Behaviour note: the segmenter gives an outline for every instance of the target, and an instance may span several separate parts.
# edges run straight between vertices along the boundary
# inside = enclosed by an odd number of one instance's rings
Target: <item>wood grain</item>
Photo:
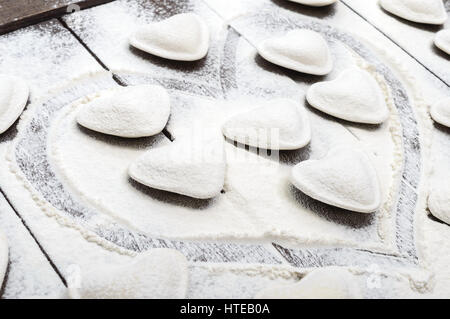
[[[0,0],[0,35],[29,25],[30,25],[47,20],[51,18],[58,17],[75,10],[83,9],[109,2],[114,0],[31,0]]]

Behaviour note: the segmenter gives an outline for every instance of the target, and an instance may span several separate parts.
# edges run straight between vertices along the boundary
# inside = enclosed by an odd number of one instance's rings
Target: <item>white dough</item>
[[[438,32],[437,33],[434,40],[435,45],[443,51],[448,54],[450,54],[450,29],[446,29]]]
[[[380,5],[387,11],[404,19],[419,23],[434,24],[444,24],[447,18],[447,14],[442,0],[380,0]]]
[[[336,147],[329,152],[325,158],[318,160],[307,160],[298,164],[292,169],[291,180],[295,187],[307,195],[315,199],[334,206],[353,211],[363,213],[368,213],[376,211],[381,206],[381,194],[379,180],[376,171],[367,155],[361,151],[345,147]]]
[[[262,42],[258,47],[258,53],[265,59],[280,66],[301,72],[316,75],[323,75],[327,74],[332,70],[333,64],[329,48],[325,39],[318,33],[310,30],[302,29],[296,29],[290,31],[282,37],[268,39]]]
[[[0,75],[0,134],[4,132],[11,127],[18,118],[22,112],[25,107],[28,100],[29,94],[29,89],[25,82],[21,79],[14,76]]]
[[[355,67],[353,67],[342,72],[335,80],[316,83],[311,86],[307,93],[307,100],[310,105],[321,111],[336,117],[349,121],[370,124],[379,124],[385,121],[389,115],[389,111],[382,91],[375,79],[367,72]]]
[[[184,61],[192,61],[201,59],[206,56],[209,46],[209,32],[208,27],[201,17],[193,13],[183,13],[171,17],[160,22],[156,22],[142,27],[133,34],[130,39],[130,44],[139,49],[154,55],[168,59]]]
[[[99,299],[178,299],[185,298],[188,286],[188,264],[186,258],[181,253],[176,250],[170,249],[160,249],[156,248],[140,254],[131,262],[127,264],[118,266],[112,265],[90,269],[81,272],[79,285],[82,287],[71,287],[69,284],[69,293],[72,298]]]
[[[444,177],[441,181],[432,187],[428,199],[428,206],[431,213],[437,218],[443,221],[448,224],[450,224],[450,182]]]
[[[170,113],[170,99],[168,93],[163,87],[155,85],[137,85],[139,86],[122,87],[118,89],[104,92],[83,106],[77,115],[77,122],[81,125],[92,130],[103,133],[122,137],[133,138],[151,136],[160,133],[167,123]]]
[[[441,100],[431,106],[430,113],[433,120],[440,124],[445,126],[450,127],[450,98],[446,98],[446,99]]]
[[[311,130],[308,116],[305,109],[293,100],[287,99],[276,99],[264,103],[265,105],[256,108],[252,110],[235,115],[228,119],[223,126],[223,134],[230,139],[250,146],[268,149],[285,150],[291,150],[300,148],[308,144],[311,139]]]
[[[338,1],[336,0],[289,0],[289,1],[302,4],[305,5],[318,7],[323,6],[329,5],[334,3]]]
[[[297,283],[290,285],[267,288],[259,292],[256,296],[257,299],[358,299],[362,298],[359,286],[355,278],[345,269],[337,267],[326,267],[317,269],[308,274]]]
[[[0,290],[1,290],[8,263],[9,253],[9,251],[6,237],[0,229]]]
[[[223,142],[221,139],[220,146],[213,143],[205,142],[204,145],[196,145],[192,147],[186,143],[186,144],[174,142],[172,145],[156,148],[149,150],[132,163],[129,168],[129,176],[140,183],[153,188],[189,196],[194,198],[205,199],[213,198],[220,193],[224,185],[226,166],[224,156]],[[202,147],[205,145],[210,149],[206,152]],[[201,153],[196,153],[196,150],[201,150]]]

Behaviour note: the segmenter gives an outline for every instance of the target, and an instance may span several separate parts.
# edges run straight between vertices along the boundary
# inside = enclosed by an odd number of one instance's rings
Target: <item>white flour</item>
[[[344,245],[384,250],[395,250],[391,244],[395,238],[394,226],[395,214],[392,208],[397,199],[398,180],[402,170],[401,127],[387,84],[379,78],[390,112],[389,120],[375,130],[367,130],[358,126],[344,126],[309,110],[313,132],[313,139],[307,154],[281,154],[282,165],[273,169],[272,159],[247,154],[264,169],[269,168],[262,177],[259,171],[251,171],[252,166],[238,161],[232,164],[227,176],[225,192],[211,203],[190,202],[191,207],[182,207],[177,196],[166,202],[156,193],[144,194],[129,186],[126,176],[126,169],[131,161],[149,148],[171,143],[161,136],[132,145],[114,144],[98,135],[86,137],[76,125],[74,115],[77,103],[66,107],[52,123],[51,149],[58,151],[50,156],[60,177],[80,202],[106,213],[121,224],[135,227],[154,234],[171,234],[185,238],[242,238],[268,242],[272,239],[290,239],[290,245]],[[361,228],[343,225],[321,218],[304,208],[302,203],[290,201],[292,194],[284,189],[287,173],[298,159],[319,158],[336,142],[356,143],[357,139],[352,134],[356,135],[367,153],[372,156],[384,185],[383,193],[384,203],[381,213],[376,212],[376,220]],[[410,296],[412,291],[428,292],[433,288],[437,296],[447,296],[450,283],[449,259],[448,255],[450,238],[448,226],[426,219],[423,201],[425,188],[420,186],[419,201],[416,217],[416,242],[419,249],[420,264],[436,274],[434,281],[420,273],[403,269],[401,274],[384,270],[379,273],[382,290],[372,290],[364,296]],[[190,267],[191,280],[187,297],[251,297],[274,282],[281,284],[293,283],[302,276],[290,267],[282,277],[277,271],[281,266],[250,265],[246,266],[201,265],[195,264]],[[244,41],[239,41],[237,52],[237,87],[227,92],[229,98],[252,94],[254,98],[285,97],[301,99],[300,86],[304,92],[310,84],[296,83],[279,73],[262,68],[260,61],[254,62],[256,51]],[[39,213],[38,208],[70,228],[69,232],[80,233],[87,239],[115,251],[134,254],[98,237],[88,223],[76,223],[44,201],[35,186],[29,184],[15,162],[13,146],[6,161],[13,173],[1,174],[6,184],[14,190],[19,206],[33,198],[34,203],[24,206],[41,218],[39,222],[44,226],[50,220]],[[172,89],[171,92],[177,102],[168,128],[177,140],[182,140],[183,135],[189,136],[182,122],[201,117],[198,126],[207,121],[214,131],[225,115],[234,115],[238,110],[223,110],[221,101],[191,95]],[[355,64],[351,52],[337,42],[331,44],[332,52],[340,57],[341,65],[337,65],[329,78],[335,78],[339,71]],[[54,249],[54,258],[64,263],[84,255],[74,247]],[[167,215],[173,213],[175,217],[194,216],[198,219],[186,221],[195,228],[188,231],[178,226],[187,220],[167,220]],[[163,67],[149,67],[150,63],[142,61],[136,65],[112,48],[120,62],[127,61],[134,68],[158,69]],[[371,271],[364,269],[353,270],[364,286],[366,275],[370,277]],[[78,145],[81,153],[89,152],[92,163],[78,155],[71,159]],[[227,147],[228,153],[248,154],[230,143]],[[410,94],[415,97],[417,109],[423,103],[416,94],[418,90],[411,89]],[[20,196],[10,184],[25,185]],[[280,233],[287,223],[283,218],[295,223],[292,228]],[[111,22],[111,13],[99,6],[98,11],[105,10],[104,19]],[[130,74],[131,81],[146,82],[142,77]],[[274,227],[263,234],[257,234],[266,224]],[[283,216],[269,214],[278,210],[285,212]],[[234,229],[232,234],[227,226],[220,229],[222,222]],[[108,156],[101,156],[99,149],[106,151]],[[362,63],[362,67],[374,72],[372,68]],[[425,169],[422,177],[424,181],[429,171]],[[136,206],[123,202],[136,200]],[[97,79],[93,77],[85,82],[94,83]],[[99,185],[88,183],[96,178]],[[423,132],[430,129],[422,123]],[[241,227],[241,221],[245,226],[257,224],[253,227]],[[449,138],[442,131],[441,139]],[[435,167],[436,177],[441,167]],[[87,179],[75,175],[75,170]],[[163,227],[164,221],[173,227]],[[69,123],[68,129],[64,129],[64,123]],[[90,257],[97,255],[92,249]],[[267,210],[268,215],[258,214]],[[119,198],[114,198],[113,194],[120,194]],[[97,92],[94,85],[91,93]],[[422,139],[421,145],[427,145]],[[447,158],[442,155],[441,161]],[[211,219],[210,224],[205,216]]]

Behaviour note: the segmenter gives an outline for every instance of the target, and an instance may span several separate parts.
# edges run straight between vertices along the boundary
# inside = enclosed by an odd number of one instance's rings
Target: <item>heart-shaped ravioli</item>
[[[442,179],[441,181],[432,187],[428,199],[428,206],[431,213],[437,218],[443,221],[448,224],[450,224],[450,184],[448,183],[448,179]]]
[[[315,199],[330,205],[357,212],[364,213],[368,213],[376,211],[381,206],[381,194],[379,182],[376,171],[367,155],[361,151],[347,147],[336,147],[328,153],[325,158],[318,160],[310,160],[304,161],[298,164],[292,169],[291,180],[294,186],[307,195]]]
[[[376,80],[367,72],[355,67],[343,71],[335,80],[316,83],[311,86],[307,93],[307,100],[310,105],[319,110],[335,117],[349,121],[370,124],[379,124],[383,122],[388,118],[389,114],[384,95]]]
[[[268,39],[262,42],[258,47],[258,53],[265,59],[277,65],[304,73],[316,75],[324,75],[328,73],[332,70],[333,64],[329,48],[327,43],[323,37],[318,33],[310,30],[302,29],[296,29],[290,31],[282,37]]]
[[[73,279],[74,283],[69,283],[69,293],[72,298],[99,299],[178,299],[185,298],[188,285],[188,266],[186,258],[178,251],[171,249],[152,249],[149,251],[138,255],[134,260],[127,264],[118,266],[106,266],[99,269],[89,269],[85,272],[81,271],[79,281]],[[74,287],[70,285],[79,285],[82,287]]]
[[[129,174],[131,178],[144,185],[157,189],[162,190],[200,199],[207,199],[212,198],[220,193],[224,185],[226,168],[224,154],[223,139],[219,143],[215,142],[210,142],[198,143],[193,141],[189,142],[175,142],[170,145],[149,150],[132,163],[129,168]]]
[[[294,2],[305,5],[318,7],[323,6],[329,5],[334,3],[338,0],[290,0],[288,1]]]
[[[450,98],[446,98],[446,99],[441,100],[434,104],[432,106],[430,110],[431,118],[432,116],[433,120],[444,126],[450,127]]]
[[[0,229],[0,289],[1,289],[6,271],[8,263],[9,251],[7,242],[6,237]]]
[[[300,148],[308,144],[311,138],[311,130],[308,116],[305,109],[293,100],[287,99],[276,99],[264,103],[265,105],[256,108],[249,111],[237,114],[227,120],[223,126],[223,134],[230,139],[250,146],[267,149],[282,150],[291,150]]]
[[[171,17],[165,20],[144,26],[137,30],[130,38],[130,44],[134,47],[156,56],[173,60],[186,61],[192,61],[201,59],[206,56],[209,48],[209,32],[208,27],[201,17],[193,13],[183,13]]]
[[[83,106],[77,115],[77,122],[81,125],[95,131],[106,134],[129,138],[134,138],[152,136],[161,132],[167,123],[170,113],[170,99],[168,93],[163,87],[155,85],[137,85],[139,86],[122,87],[118,89],[104,92]]]
[[[256,296],[257,299],[356,299],[363,298],[357,281],[354,276],[351,275],[349,271],[338,267],[327,267],[325,268],[317,269],[308,274],[297,283],[285,286],[273,287],[267,288],[259,292]]]
[[[434,40],[435,45],[443,51],[448,54],[450,54],[450,29],[446,29],[448,30],[442,30],[437,33]]]
[[[442,0],[380,0],[380,4],[382,8],[391,13],[404,19],[419,23],[432,24],[443,24],[447,18],[447,14]]]
[[[14,76],[0,75],[0,134],[6,131],[18,118],[24,109],[28,100],[29,94],[29,89],[25,82],[21,79]]]

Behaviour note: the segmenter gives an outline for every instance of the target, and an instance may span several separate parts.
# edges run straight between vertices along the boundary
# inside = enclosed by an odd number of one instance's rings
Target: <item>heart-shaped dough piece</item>
[[[389,115],[389,111],[385,101],[384,95],[376,80],[367,72],[355,67],[343,71],[335,80],[316,83],[311,86],[307,93],[307,100],[310,105],[319,110],[335,117],[349,121],[354,122],[370,124],[379,124],[385,121]]]
[[[230,139],[249,146],[267,149],[282,150],[291,150],[300,148],[308,144],[311,139],[311,130],[308,116],[305,109],[293,100],[287,99],[276,99],[265,103],[265,105],[246,112],[235,115],[228,119],[223,126],[223,134]]]
[[[193,13],[184,13],[175,15],[165,20],[147,25],[142,27],[133,34],[130,39],[130,44],[134,47],[156,56],[173,60],[186,61],[192,61],[201,59],[206,56],[209,48],[209,32],[208,27],[201,17]]]
[[[442,0],[380,0],[380,4],[382,8],[391,13],[404,19],[419,23],[432,24],[443,24],[447,19],[447,14]]]
[[[326,6],[334,3],[338,1],[336,0],[289,0],[289,1],[305,5],[317,7],[324,6]]]
[[[282,37],[268,39],[262,42],[258,47],[258,53],[265,59],[277,65],[304,73],[316,75],[323,75],[327,74],[332,70],[333,64],[329,48],[327,43],[323,37],[318,33],[310,30],[302,29],[296,29],[290,31]]]
[[[77,115],[77,122],[81,125],[92,130],[106,134],[129,138],[134,138],[152,136],[161,132],[167,123],[170,113],[170,99],[168,93],[163,87],[156,85],[137,85],[139,86],[121,87],[112,91],[101,92],[100,96],[95,98],[83,106]]]
[[[378,177],[376,171],[367,155],[361,151],[346,147],[336,147],[329,152],[325,158],[318,160],[307,160],[298,164],[292,169],[291,180],[294,186],[307,195],[317,200],[330,205],[357,212],[364,213],[370,213],[376,211],[381,205],[381,192]]]
[[[430,110],[430,114],[434,121],[438,123],[447,127],[450,127],[450,98],[446,98],[446,99],[441,100],[434,104],[432,106]]]
[[[79,273],[80,278],[77,280],[69,280],[69,296],[73,298],[98,299],[176,299],[185,298],[188,286],[188,266],[186,258],[178,251],[171,249],[160,249],[156,248],[140,254],[129,264],[117,266],[109,266],[99,269],[95,269]],[[71,287],[76,284],[82,287]]]
[[[428,206],[431,213],[437,218],[450,225],[450,184],[447,179],[443,179],[439,184],[432,186],[428,199]]]
[[[450,54],[450,29],[445,29],[447,30],[442,30],[438,32],[437,33],[435,37],[434,42],[436,46],[437,47],[443,51],[448,54]]]
[[[201,145],[191,141],[195,145],[193,147],[187,142],[175,142],[170,145],[149,150],[132,163],[129,168],[129,174],[131,178],[144,185],[157,189],[184,195],[195,198],[202,199],[208,199],[216,196],[223,190],[226,169],[223,139],[220,143],[208,142],[201,143]]]
[[[4,277],[6,273],[8,263],[9,255],[9,251],[6,237],[0,229],[0,290],[1,290],[3,283]]]
[[[29,95],[29,89],[25,82],[21,79],[14,76],[0,75],[0,134],[4,132],[10,128],[19,117],[23,111],[27,103]]]
[[[326,267],[328,268],[317,269],[308,274],[297,283],[291,285],[285,286],[267,288],[259,292],[256,296],[257,299],[360,299],[362,296],[358,283],[354,277],[347,270],[337,267]]]

